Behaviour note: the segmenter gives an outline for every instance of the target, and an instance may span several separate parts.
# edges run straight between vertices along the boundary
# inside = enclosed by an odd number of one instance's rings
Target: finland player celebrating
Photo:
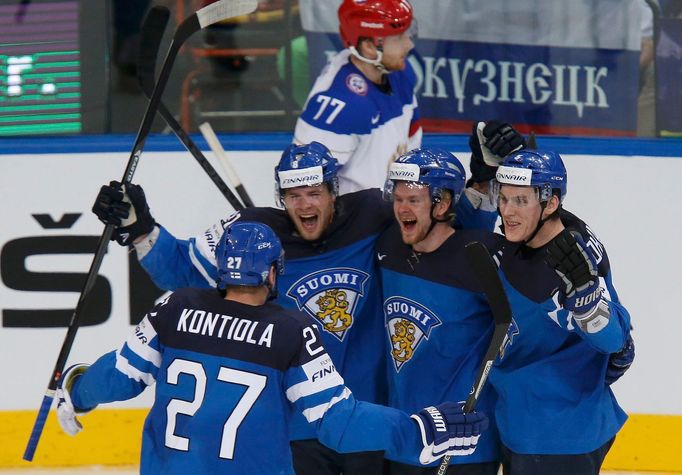
[[[492,251],[501,245],[501,237],[490,232],[474,230],[455,230],[451,225],[454,207],[465,187],[465,171],[458,159],[449,152],[426,148],[414,150],[398,158],[389,168],[385,191],[387,199],[393,202],[395,222],[378,240],[377,253],[381,269],[385,323],[389,364],[389,406],[408,412],[423,407],[423,400],[447,400],[469,391],[490,341],[493,323],[488,304],[464,254],[465,245],[472,241],[481,241]],[[448,470],[449,474],[497,474],[499,463],[498,438],[495,430],[488,430],[481,440],[475,454],[455,460]],[[391,475],[435,474],[437,469],[419,467],[406,456],[387,454],[391,461]],[[492,413],[495,400],[494,392],[485,388],[478,401],[478,407]]]
[[[427,463],[447,454],[464,455],[474,452],[478,437],[488,423],[483,413],[462,414],[460,404],[447,403],[426,408],[411,416],[396,410],[356,401],[324,349],[317,328],[303,315],[269,302],[283,268],[282,245],[269,227],[256,223],[236,223],[224,233],[216,250],[218,269],[217,289],[180,289],[150,311],[120,349],[103,355],[92,365],[75,365],[66,370],[58,388],[58,419],[64,431],[74,436],[83,428],[76,417],[102,403],[133,398],[155,383],[155,400],[144,424],[140,472],[144,474],[294,474],[287,431],[292,406],[314,426],[320,440],[339,451],[384,450]]]
[[[500,395],[494,412],[501,439],[505,475],[545,475],[551,473],[570,473],[574,475],[597,475],[604,458],[626,418],[605,380],[609,355],[629,346],[630,316],[620,303],[613,285],[608,258],[604,247],[586,224],[560,206],[567,190],[567,174],[560,156],[555,152],[523,151],[508,156],[497,170],[496,181],[499,209],[507,242],[500,262],[503,280],[513,311],[513,321],[497,362],[488,379]]]
[[[416,83],[416,75],[405,59],[413,47],[410,30],[413,19],[413,10],[407,0],[344,0],[338,11],[341,38],[346,48],[332,58],[314,84],[295,129],[294,136],[295,143],[323,142],[344,167],[339,173],[341,194],[369,188],[378,188],[383,184],[388,164],[399,155],[420,145],[422,133],[418,120],[417,100],[413,91]]]
[[[307,145],[291,146],[283,153],[275,172],[277,198],[285,209],[265,208],[249,208],[217,223],[203,233],[188,240],[177,239],[153,220],[141,188],[136,185],[127,186],[125,195],[116,181],[102,188],[92,209],[104,223],[116,226],[112,238],[123,245],[134,244],[141,264],[159,287],[170,290],[188,286],[197,287],[215,287],[217,272],[213,251],[225,228],[237,220],[259,221],[270,225],[281,239],[289,260],[286,272],[281,276],[278,303],[285,307],[304,311],[312,320],[320,325],[322,339],[336,367],[344,376],[349,387],[360,400],[378,403],[386,402],[385,352],[382,345],[385,335],[381,313],[381,297],[375,260],[375,242],[393,220],[392,212],[377,188],[338,196],[338,162],[324,145],[314,142]],[[294,464],[299,474],[378,473],[383,467],[383,454],[337,454],[317,442],[314,430],[300,417],[292,429]],[[491,214],[480,208],[474,211],[467,197],[457,203],[458,210],[467,206],[467,221],[492,223],[491,219],[477,219],[477,213]]]

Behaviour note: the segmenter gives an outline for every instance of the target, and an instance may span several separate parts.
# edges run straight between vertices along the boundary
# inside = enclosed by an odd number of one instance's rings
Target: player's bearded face
[[[403,70],[405,67],[405,62],[409,53],[414,47],[414,43],[412,42],[411,35],[408,31],[400,35],[396,35],[385,37],[383,40],[383,50],[382,63],[387,70],[394,71]]]
[[[326,184],[314,186],[305,186],[287,189],[284,194],[284,203],[288,214],[302,238],[309,241],[313,241],[320,238],[329,225],[332,219],[334,211],[335,196],[330,191]]]
[[[508,240],[512,242],[524,242],[532,235],[540,219],[542,211],[538,197],[537,190],[532,187],[525,186],[501,185],[498,198],[498,205],[504,226],[505,235]]]
[[[431,199],[428,186],[417,184],[418,183],[400,181],[396,184],[393,196],[393,205],[395,217],[399,224],[403,241],[405,244],[412,245],[419,243],[427,236],[432,221],[431,214]]]

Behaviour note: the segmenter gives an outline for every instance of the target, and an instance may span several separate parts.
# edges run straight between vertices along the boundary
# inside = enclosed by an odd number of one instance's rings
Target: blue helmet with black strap
[[[389,201],[393,201],[393,192],[397,181],[413,182],[419,184],[428,185],[433,204],[442,201],[444,190],[448,190],[452,195],[452,207],[456,204],[465,187],[466,173],[460,161],[450,152],[437,148],[419,148],[408,152],[397,159],[389,166],[387,178],[384,188],[384,198]]]
[[[496,173],[496,183],[500,185],[530,186],[538,188],[539,194],[539,199],[541,203],[548,201],[552,194],[556,194],[562,202],[567,192],[567,173],[562,158],[558,153],[550,151],[532,150],[525,149],[507,156],[499,167]]]
[[[278,164],[275,168],[276,200],[280,205],[284,206],[283,196],[286,189],[304,186],[316,186],[324,183],[328,184],[330,191],[333,195],[338,195],[338,172],[341,166],[325,145],[314,141],[309,144],[301,145],[292,144],[284,151]]]
[[[284,252],[280,240],[269,226],[261,223],[251,222],[236,222],[225,229],[218,245],[215,250],[215,255],[218,272],[217,288],[223,290],[228,286],[256,286],[268,285],[268,276],[271,268],[274,264],[277,272],[281,274],[284,269]]]

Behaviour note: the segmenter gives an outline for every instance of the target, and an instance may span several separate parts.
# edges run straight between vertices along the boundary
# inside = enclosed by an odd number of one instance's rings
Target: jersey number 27
[[[191,401],[172,399],[167,406],[167,424],[165,432],[165,445],[170,448],[183,451],[189,451],[189,438],[175,435],[176,415],[181,414],[193,417],[201,407],[204,400],[207,382],[206,372],[201,364],[196,362],[182,359],[175,359],[169,366],[167,372],[167,383],[177,386],[180,374],[186,374],[194,377],[196,382],[195,386],[194,397]],[[223,426],[219,457],[225,459],[233,459],[237,430],[267,384],[267,376],[247,372],[226,367],[220,367],[217,380],[242,386],[246,386],[246,390]]]

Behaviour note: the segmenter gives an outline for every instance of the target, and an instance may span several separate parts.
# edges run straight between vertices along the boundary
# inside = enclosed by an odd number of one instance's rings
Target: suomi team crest
[[[418,303],[403,297],[396,296],[388,298],[384,303],[384,311],[387,330],[391,348],[391,355],[396,371],[400,371],[401,367],[411,359],[418,346],[424,338],[428,340],[431,330],[442,323],[435,313]]]
[[[318,322],[322,324],[323,329],[331,334],[341,342],[354,322],[354,312],[360,299],[364,294],[364,287],[369,277],[367,273],[351,268],[332,268],[309,274],[295,282],[287,291],[287,295],[296,301],[298,308],[305,311]]]

